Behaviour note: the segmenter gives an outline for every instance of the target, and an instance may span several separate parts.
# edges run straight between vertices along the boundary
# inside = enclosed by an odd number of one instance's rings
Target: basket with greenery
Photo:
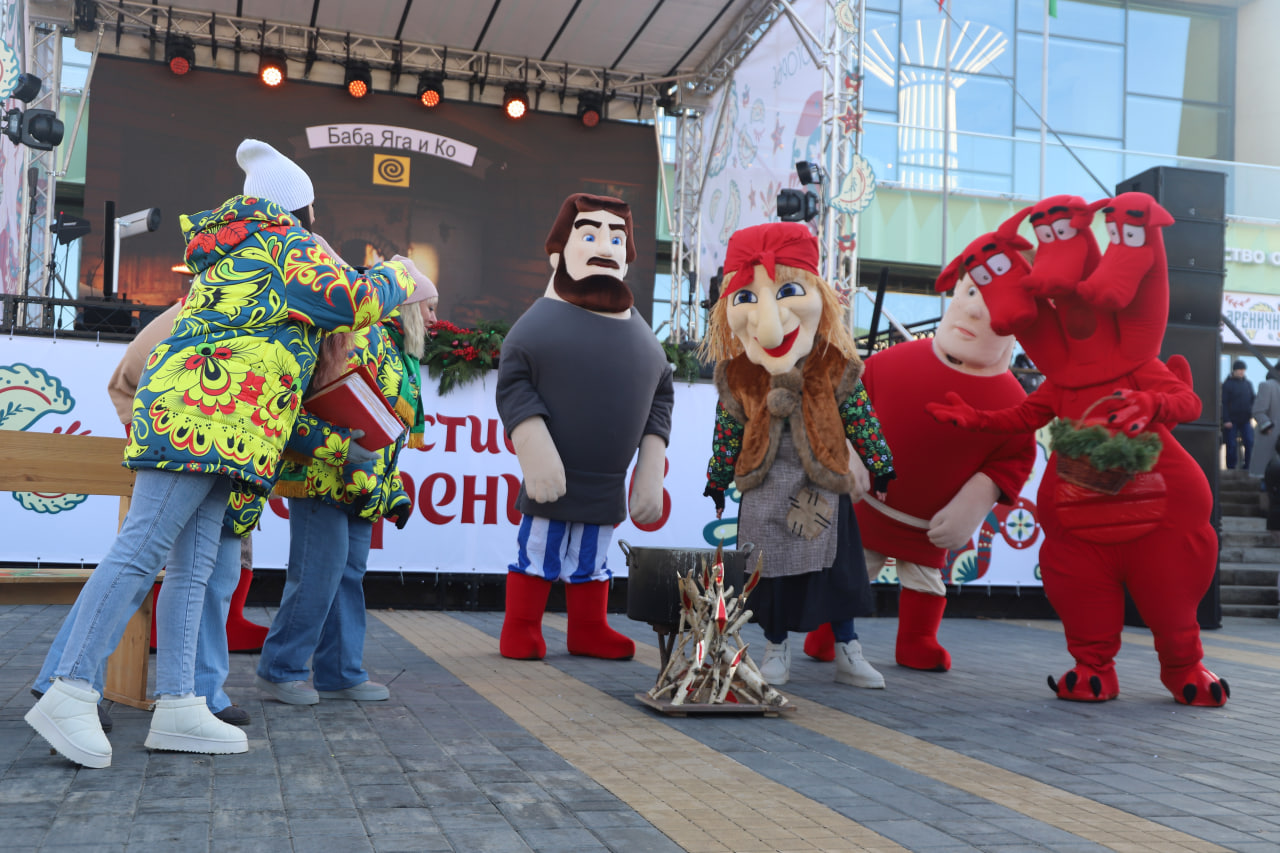
[[[509,324],[499,321],[481,321],[473,328],[463,328],[447,321],[439,321],[428,327],[422,364],[429,376],[439,380],[438,393],[444,395],[455,388],[479,378],[497,367],[502,343],[509,329]]]
[[[1087,423],[1087,416],[1096,401],[1079,421],[1058,418],[1049,426],[1052,448],[1057,456],[1056,471],[1061,479],[1089,489],[1107,494],[1116,494],[1138,473],[1153,470],[1163,447],[1158,434],[1145,431],[1131,437],[1122,432],[1113,432],[1104,425]]]

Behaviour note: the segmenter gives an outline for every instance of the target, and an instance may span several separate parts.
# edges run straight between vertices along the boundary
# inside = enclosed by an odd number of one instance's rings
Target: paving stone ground
[[[68,607],[3,605],[0,609],[0,851],[466,851],[622,851],[1001,851],[1280,851],[1280,624],[1272,620],[1227,618],[1223,629],[1203,632],[1207,664],[1231,683],[1233,697],[1224,709],[1199,709],[1176,705],[1161,685],[1149,632],[1129,628],[1118,663],[1121,697],[1100,705],[1059,702],[1044,683],[1071,664],[1057,622],[947,619],[940,635],[955,659],[949,674],[919,673],[892,665],[895,618],[863,619],[857,624],[866,655],[886,676],[887,690],[868,692],[834,683],[832,666],[796,655],[786,692],[798,708],[788,716],[662,716],[634,699],[655,680],[659,658],[654,631],[617,613],[610,621],[640,644],[634,661],[610,662],[573,657],[564,650],[564,616],[546,616],[547,660],[507,662],[496,653],[502,613],[371,611],[365,663],[393,692],[388,702],[323,701],[315,707],[285,706],[253,688],[256,654],[234,654],[227,692],[252,715],[249,754],[215,757],[145,750],[149,715],[114,705],[113,765],[105,770],[81,770],[55,754],[21,719],[31,704],[30,683]],[[249,618],[267,624],[271,611],[251,608]],[[745,635],[758,650],[764,639],[753,625]]]

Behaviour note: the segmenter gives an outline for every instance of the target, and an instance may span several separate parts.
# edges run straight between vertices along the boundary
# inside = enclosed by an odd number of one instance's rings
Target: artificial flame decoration
[[[735,597],[733,587],[724,587],[723,548],[717,547],[714,565],[703,564],[701,571],[692,569],[678,580],[682,609],[678,637],[654,687],[646,695],[650,700],[667,702],[672,707],[719,705],[739,706],[744,711],[756,706],[777,712],[789,704],[787,698],[765,682],[738,633],[753,614],[746,607],[747,597],[759,582],[763,563],[763,553],[758,557],[755,568],[746,582],[742,594]]]

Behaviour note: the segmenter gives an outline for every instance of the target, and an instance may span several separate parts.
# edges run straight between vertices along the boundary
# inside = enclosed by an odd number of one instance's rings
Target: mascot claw
[[[1230,696],[1230,689],[1226,680],[1219,677],[1202,667],[1199,672],[1193,673],[1190,680],[1184,683],[1180,691],[1172,691],[1176,700],[1181,704],[1200,707],[1222,707]]]
[[[1098,673],[1091,672],[1086,668],[1078,666],[1065,674],[1060,682],[1048,675],[1047,681],[1048,685],[1058,698],[1070,701],[1091,702],[1100,702],[1114,699],[1119,695],[1118,682],[1113,671],[1104,676]]]

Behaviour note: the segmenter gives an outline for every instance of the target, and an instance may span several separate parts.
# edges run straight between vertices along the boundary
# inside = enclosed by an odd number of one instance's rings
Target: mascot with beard
[[[512,326],[502,349],[495,402],[524,475],[517,506],[522,513],[516,562],[509,565],[500,651],[507,659],[542,659],[547,651],[540,625],[553,581],[566,583],[569,653],[607,659],[630,659],[634,654],[634,641],[608,627],[606,618],[610,570],[605,562],[614,527],[630,513],[635,524],[649,524],[661,517],[662,487],[674,394],[671,368],[647,321],[632,308],[633,297],[623,278],[635,255],[630,207],[618,198],[575,193],[565,200],[545,244],[554,273],[546,291]],[[628,501],[625,476],[638,447],[639,454]]]

